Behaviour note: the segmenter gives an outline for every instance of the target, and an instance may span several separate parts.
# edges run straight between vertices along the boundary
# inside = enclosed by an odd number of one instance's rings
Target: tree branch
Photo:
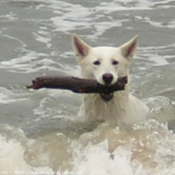
[[[110,86],[104,85],[99,84],[96,80],[90,79],[84,79],[73,77],[37,77],[36,79],[32,81],[32,85],[26,87],[28,88],[37,89],[44,88],[48,88],[61,89],[70,90],[76,93],[103,93],[107,94],[112,93],[115,91],[117,91],[124,90],[125,86],[126,83],[127,85],[127,77],[123,77],[119,78],[117,82],[114,84]]]

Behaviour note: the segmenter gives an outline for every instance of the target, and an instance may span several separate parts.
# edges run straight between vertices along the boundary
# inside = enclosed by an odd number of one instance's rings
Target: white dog
[[[81,78],[95,79],[101,84],[108,85],[108,86],[113,84],[117,81],[119,77],[127,76],[129,79],[129,70],[131,62],[136,50],[138,41],[138,36],[136,36],[128,42],[121,46],[117,48],[113,47],[91,47],[87,44],[78,36],[74,34],[72,38],[72,44],[79,64],[81,68]],[[132,125],[137,122],[142,121],[146,118],[146,115],[150,109],[135,97],[130,94],[129,91],[128,82],[124,91],[118,91],[112,94],[92,94],[84,95],[83,103],[80,109],[79,116],[84,117],[91,121],[101,120],[114,122],[120,125]]]

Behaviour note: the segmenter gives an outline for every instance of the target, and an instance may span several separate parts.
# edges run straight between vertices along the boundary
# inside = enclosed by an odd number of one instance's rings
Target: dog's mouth
[[[100,95],[103,100],[108,102],[109,101],[113,98],[113,93],[101,93]]]
[[[114,94],[114,92],[117,91],[124,90],[125,88],[125,84],[127,84],[128,80],[127,81],[127,77],[119,77],[116,83],[115,83],[111,85],[104,85],[98,84],[100,88],[101,88],[99,93],[102,100],[107,101],[105,102],[109,102],[112,98],[113,100]]]

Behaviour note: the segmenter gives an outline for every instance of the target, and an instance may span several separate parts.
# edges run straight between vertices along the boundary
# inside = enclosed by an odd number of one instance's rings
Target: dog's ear
[[[137,35],[134,37],[129,41],[121,46],[120,46],[122,54],[122,55],[130,61],[133,57],[136,51],[138,43],[138,35]]]
[[[72,39],[72,43],[73,49],[77,57],[81,57],[82,58],[88,55],[89,51],[91,47],[87,44],[81,39],[80,38],[78,35],[74,34],[73,33]]]

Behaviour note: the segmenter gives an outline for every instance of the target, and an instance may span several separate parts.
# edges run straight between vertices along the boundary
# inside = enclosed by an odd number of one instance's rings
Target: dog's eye
[[[96,65],[100,65],[100,61],[96,60],[98,61],[94,61],[93,64]]]
[[[114,60],[112,62],[113,65],[117,65],[118,63],[118,61]]]

